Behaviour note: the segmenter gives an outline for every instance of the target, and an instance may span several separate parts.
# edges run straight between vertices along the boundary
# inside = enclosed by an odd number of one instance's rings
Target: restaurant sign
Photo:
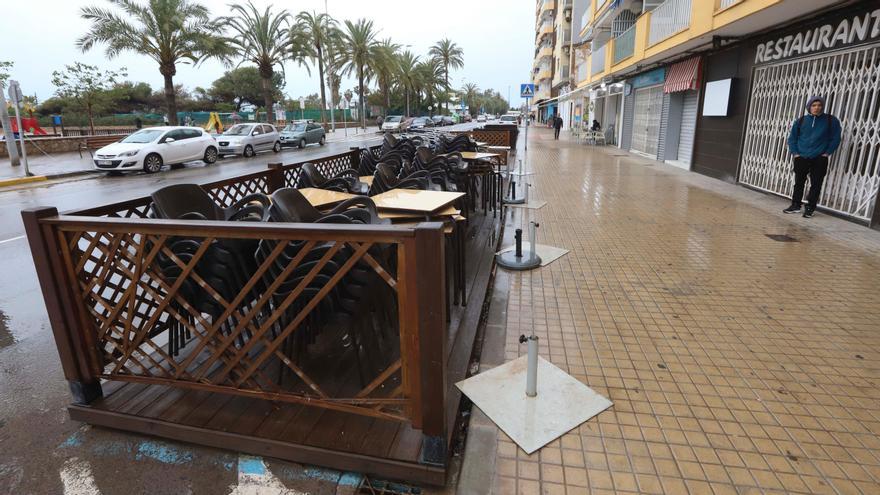
[[[856,14],[844,15],[835,20],[806,29],[802,29],[792,34],[788,34],[759,44],[756,48],[755,65],[762,64],[821,52],[880,40],[880,8]]]

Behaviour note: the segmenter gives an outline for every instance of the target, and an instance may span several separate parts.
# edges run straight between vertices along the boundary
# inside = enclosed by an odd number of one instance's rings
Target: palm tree
[[[384,113],[386,117],[391,104],[390,99],[391,87],[398,72],[397,59],[397,53],[400,48],[400,45],[393,43],[390,38],[386,38],[375,45],[371,51],[372,58],[371,65],[376,76],[379,88],[383,95],[385,100]]]
[[[478,86],[474,83],[466,83],[460,91],[460,95],[465,102],[469,109],[469,112],[472,116],[474,111],[475,106],[474,103],[476,98],[479,94],[479,90]]]
[[[273,122],[273,103],[272,78],[275,73],[275,66],[280,66],[284,73],[283,63],[287,60],[297,60],[302,66],[306,53],[303,37],[290,29],[291,16],[285,9],[275,14],[268,5],[261,13],[250,0],[246,7],[235,4],[229,5],[236,16],[223,18],[224,25],[230,28],[233,32],[229,42],[245,60],[257,65],[262,82],[262,90],[268,122]]]
[[[450,69],[454,69],[463,67],[463,50],[456,44],[447,38],[444,38],[430,48],[429,54],[440,62],[442,66],[446,90],[450,90],[449,77]],[[448,99],[446,102],[447,112],[448,114]]]
[[[408,49],[396,57],[397,67],[397,73],[400,85],[404,92],[406,105],[406,117],[410,116],[410,94],[415,91],[418,86],[418,68],[419,58],[412,53]]]
[[[331,100],[336,103],[340,102],[341,71],[345,64],[345,59],[342,52],[341,40],[342,34],[338,29],[334,29],[329,41],[324,47],[326,83],[329,89],[331,96]],[[343,120],[346,118],[343,110]],[[331,112],[336,112],[332,108]]]
[[[343,41],[341,45],[341,52],[346,62],[342,72],[347,76],[355,72],[358,82],[358,88],[362,126],[365,130],[366,125],[365,104],[365,83],[369,82],[372,76],[370,64],[373,51],[376,44],[375,38],[376,34],[373,27],[373,21],[365,19],[359,19],[356,23],[346,20],[344,33],[342,33]]]
[[[427,104],[432,106],[435,102],[435,98],[441,94],[444,81],[442,68],[438,60],[432,58],[418,64],[416,67],[418,86],[418,95],[424,94]]]
[[[333,42],[333,38],[338,34],[336,27],[337,23],[333,18],[326,14],[311,13],[304,11],[297,14],[297,28],[308,41],[312,52],[310,57],[317,62],[319,74],[321,105],[321,113],[322,123],[326,126],[327,120],[325,110],[327,106],[324,77],[325,69],[325,48]]]
[[[120,9],[122,13],[94,6],[85,7],[80,10],[80,16],[91,22],[90,30],[75,43],[84,53],[100,43],[106,44],[107,58],[113,58],[126,51],[131,51],[148,56],[157,63],[164,80],[164,92],[169,121],[174,125],[178,123],[174,79],[177,64],[181,62],[196,64],[210,57],[217,57],[226,60],[230,51],[224,40],[216,34],[219,30],[217,21],[211,21],[207,7],[190,0],[151,0],[144,6],[136,0],[109,0],[110,4]]]

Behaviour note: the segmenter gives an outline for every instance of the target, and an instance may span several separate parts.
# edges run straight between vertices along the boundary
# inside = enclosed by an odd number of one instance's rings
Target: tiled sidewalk
[[[549,130],[532,128],[527,162],[535,169],[533,196],[549,203],[535,213],[541,242],[571,249],[571,253],[548,267],[524,273],[499,275],[495,290],[507,292],[505,361],[526,353],[517,336],[534,328],[540,338],[542,355],[614,402],[612,408],[529,457],[498,430],[496,460],[464,458],[464,464],[487,462],[495,494],[667,493],[672,494],[799,493],[880,494],[880,233],[850,222],[820,214],[811,219],[780,214],[787,201],[632,156],[614,148],[599,149],[553,139]],[[795,242],[778,242],[766,234],[789,235]],[[524,225],[518,215],[512,223]]]

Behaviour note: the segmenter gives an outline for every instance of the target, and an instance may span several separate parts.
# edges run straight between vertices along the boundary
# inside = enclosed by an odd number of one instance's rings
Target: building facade
[[[560,113],[559,95],[567,93],[570,89],[570,77],[572,54],[571,50],[572,40],[572,12],[573,0],[537,0],[536,5],[535,54],[531,81],[535,84],[535,96],[532,103],[532,114],[536,117],[538,122],[545,122],[552,116]]]
[[[602,126],[607,140],[623,149],[688,170],[788,198],[794,183],[785,139],[793,121],[803,114],[806,99],[813,94],[827,98],[827,110],[842,120],[842,145],[833,157],[820,202],[823,209],[876,227],[880,222],[877,192],[880,183],[880,3],[864,0],[575,0],[573,69],[571,91],[557,97],[563,107],[583,109],[581,125],[597,120]]]

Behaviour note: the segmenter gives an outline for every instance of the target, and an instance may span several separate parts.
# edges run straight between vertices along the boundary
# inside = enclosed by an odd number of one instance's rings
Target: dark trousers
[[[795,183],[792,198],[792,205],[799,207],[803,200],[805,185],[808,176],[810,179],[810,189],[807,197],[808,209],[815,209],[822,187],[828,166],[828,157],[820,156],[813,158],[798,157],[794,158],[794,163]]]
[[[557,127],[555,127],[554,138],[558,140],[560,133],[561,128]]]

